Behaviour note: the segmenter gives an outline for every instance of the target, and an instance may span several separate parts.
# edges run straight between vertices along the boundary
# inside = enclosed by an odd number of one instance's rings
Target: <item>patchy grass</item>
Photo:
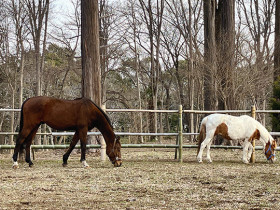
[[[184,163],[179,163],[174,160],[174,151],[169,149],[123,149],[123,166],[115,169],[109,161],[101,162],[96,154],[87,155],[87,161],[92,168],[83,169],[79,160],[79,154],[71,155],[68,167],[62,168],[62,151],[44,151],[36,153],[36,158],[33,168],[29,168],[26,163],[21,163],[20,168],[16,170],[12,169],[11,155],[0,155],[0,195],[0,209],[193,209],[227,209],[231,208],[240,209],[280,209],[280,173],[279,160],[274,164],[268,164],[261,152],[257,151],[257,163],[245,165],[241,162],[241,150],[211,150],[213,163],[204,163],[200,164],[196,162],[196,149],[183,150]]]

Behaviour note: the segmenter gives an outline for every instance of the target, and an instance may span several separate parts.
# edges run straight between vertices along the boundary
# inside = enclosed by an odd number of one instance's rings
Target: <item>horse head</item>
[[[267,160],[270,160],[271,162],[275,162],[276,158],[275,154],[277,146],[276,140],[271,140],[273,141],[268,141],[265,146],[265,154],[267,158]]]
[[[110,160],[115,167],[118,167],[122,165],[121,152],[121,147],[120,138],[121,137],[117,136],[114,141],[113,147],[112,148],[108,148],[107,146],[107,149],[111,150],[107,153]]]

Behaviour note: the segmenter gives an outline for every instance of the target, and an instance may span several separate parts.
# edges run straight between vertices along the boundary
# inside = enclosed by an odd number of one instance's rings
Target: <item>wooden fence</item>
[[[190,110],[183,110],[181,105],[179,105],[178,110],[150,110],[128,109],[106,109],[106,112],[135,112],[164,113],[178,113],[178,133],[138,133],[120,132],[116,132],[116,135],[125,136],[174,136],[178,138],[176,144],[122,144],[122,148],[174,148],[178,151],[179,155],[179,161],[182,162],[182,154],[183,148],[197,148],[197,145],[183,145],[183,136],[194,136],[200,133],[183,133],[183,128],[182,117],[183,113],[198,114],[226,113],[236,113],[249,114],[254,118],[256,113],[280,113],[280,110],[256,110],[254,105],[251,110],[224,110],[212,111]],[[66,149],[70,145],[31,145],[32,149]],[[74,135],[74,132],[52,132],[50,133],[37,133],[37,135],[65,136],[69,136]],[[242,149],[242,146],[230,146],[216,145],[212,145],[211,148],[222,149]],[[0,112],[18,112],[22,109],[0,109]],[[87,145],[87,148],[100,148],[106,151],[106,147],[102,147],[101,145]],[[13,149],[15,145],[0,145],[0,149]],[[0,132],[0,135],[14,135],[19,134],[16,132]],[[101,132],[88,132],[88,135],[101,135]],[[280,136],[280,132],[271,132],[271,135]],[[255,146],[254,150],[262,150],[263,148],[259,146]],[[253,150],[252,162],[256,161],[255,160],[255,154]],[[77,145],[76,148],[80,148]],[[276,149],[280,151],[280,148]]]

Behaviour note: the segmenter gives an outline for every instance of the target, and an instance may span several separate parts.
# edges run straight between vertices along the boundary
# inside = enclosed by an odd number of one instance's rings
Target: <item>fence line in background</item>
[[[179,145],[173,144],[122,144],[122,148],[171,148],[178,149],[179,147]],[[34,149],[66,149],[70,146],[68,144],[66,145],[31,145],[31,148]],[[215,145],[211,145],[211,148],[218,149],[243,149],[243,147],[241,146],[233,146]],[[0,149],[14,149],[15,147],[15,145],[0,145]],[[182,145],[183,148],[189,148],[187,149],[194,148],[198,148],[198,145]],[[93,144],[94,145],[87,145],[87,148],[93,148],[100,149],[101,147],[101,145],[97,145]],[[263,150],[263,147],[261,146],[255,146],[255,150]],[[76,149],[80,149],[80,145],[78,145],[74,148]],[[280,151],[280,147],[279,147],[275,150]]]
[[[138,133],[120,132],[115,132],[116,135],[123,136],[178,136],[179,133]],[[39,132],[35,134],[37,135],[41,135],[56,136],[73,136],[75,132],[59,132],[45,133],[41,133]],[[0,135],[16,135],[19,133],[17,132],[0,132]],[[88,132],[87,135],[90,135],[97,136],[102,134],[99,132]],[[198,135],[200,133],[182,133],[183,137],[184,136]]]
[[[175,144],[122,144],[122,148],[173,148],[178,149],[179,153],[179,161],[182,162],[182,148],[197,148],[197,145],[183,145],[182,136],[192,136],[200,134],[198,133],[183,133],[182,118],[182,113],[199,114],[226,113],[246,113],[252,116],[253,110],[220,110],[214,111],[192,110],[183,110],[181,105],[179,105],[178,110],[146,110],[140,109],[142,110],[136,109],[106,109],[106,112],[137,112],[160,113],[178,113],[178,133],[138,133],[120,132],[116,132],[116,135],[125,136],[177,136],[178,140]],[[65,149],[69,147],[69,145],[31,145],[32,149]],[[37,133],[37,135],[65,136],[69,136],[74,135],[74,132],[53,132],[51,133]],[[212,145],[211,148],[232,149],[242,149],[242,146],[230,146],[216,145]],[[280,113],[280,110],[255,110],[254,113]],[[20,112],[22,109],[0,109],[0,112]],[[13,149],[15,145],[0,145],[0,149]],[[16,132],[0,132],[0,135],[14,135],[19,134]],[[101,145],[87,145],[87,148],[101,148]],[[101,135],[101,132],[88,132],[88,135]],[[270,132],[270,134],[276,136],[280,136],[280,132]],[[260,146],[256,146],[255,149],[258,150],[264,149]],[[75,147],[80,149],[80,146]],[[280,150],[278,147],[277,150]]]
[[[142,112],[161,113],[177,113],[180,111],[178,110],[159,110],[137,109],[107,109],[104,111],[109,112]],[[251,113],[251,110],[218,110],[214,111],[200,110],[182,110],[184,114],[185,113],[203,114],[222,113]],[[256,113],[280,113],[280,110],[256,110]],[[0,112],[11,112],[9,111],[19,112],[22,110],[20,109],[16,109],[2,108],[1,107]]]

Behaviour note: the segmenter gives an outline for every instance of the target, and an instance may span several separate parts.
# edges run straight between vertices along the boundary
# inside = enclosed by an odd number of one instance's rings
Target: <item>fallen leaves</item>
[[[213,164],[204,163],[200,164],[196,163],[195,150],[184,150],[184,162],[181,164],[174,160],[174,150],[136,150],[127,149],[123,151],[124,166],[115,169],[110,162],[100,162],[97,156],[88,156],[87,161],[91,168],[84,170],[79,161],[79,155],[72,155],[69,160],[67,169],[61,166],[61,156],[51,152],[40,152],[36,154],[37,158],[32,169],[22,163],[17,171],[12,170],[9,156],[1,155],[0,208],[9,209],[45,209],[55,209],[59,208],[76,209],[159,209],[165,208],[170,209],[199,209],[204,208],[221,209],[238,208],[236,209],[261,208],[267,209],[272,208],[276,209],[280,208],[280,192],[279,188],[280,178],[280,170],[279,163],[271,164],[260,161],[255,164],[244,165],[241,161],[238,152],[219,150],[212,150],[213,158]],[[264,154],[258,153],[257,157]]]

